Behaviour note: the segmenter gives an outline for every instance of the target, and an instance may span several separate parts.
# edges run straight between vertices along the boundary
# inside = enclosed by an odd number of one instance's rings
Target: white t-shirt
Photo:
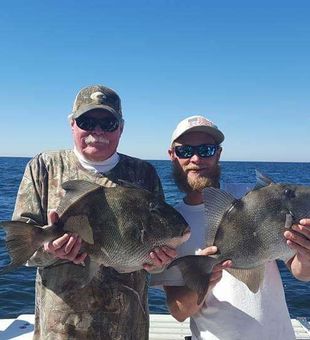
[[[190,324],[193,340],[199,339],[244,340],[288,340],[295,339],[294,333],[287,307],[281,277],[276,262],[272,261],[266,264],[264,281],[262,286],[256,294],[252,293],[244,283],[238,280],[225,270],[220,281],[209,294],[200,311],[191,317]],[[193,254],[198,250],[205,248],[206,233],[205,226],[202,222],[205,217],[203,204],[194,206],[187,205],[182,201],[175,207],[184,217],[191,227],[191,236],[189,240],[177,248],[178,257]],[[175,266],[159,274],[152,275],[151,285],[183,286],[184,282],[180,270]],[[224,184],[220,187],[239,198],[251,187],[244,184]]]

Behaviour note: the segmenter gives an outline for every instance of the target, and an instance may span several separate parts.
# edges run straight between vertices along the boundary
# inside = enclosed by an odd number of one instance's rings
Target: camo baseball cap
[[[72,119],[75,119],[87,112],[96,109],[102,109],[111,112],[117,119],[121,120],[122,118],[121,100],[117,93],[113,90],[105,86],[101,85],[93,85],[84,88],[80,90],[76,97],[73,105],[72,114]]]
[[[182,135],[189,132],[195,131],[204,132],[212,136],[217,144],[222,143],[224,139],[224,135],[213,122],[202,116],[191,116],[186,118],[179,123],[174,131],[172,135],[171,145]]]

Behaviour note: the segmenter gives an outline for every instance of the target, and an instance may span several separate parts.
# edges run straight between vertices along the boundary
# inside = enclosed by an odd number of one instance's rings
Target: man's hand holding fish
[[[284,236],[286,237],[288,246],[292,249],[296,251],[295,256],[288,261],[287,264],[288,267],[296,278],[303,281],[310,281],[310,218],[305,218],[300,220],[298,224],[294,224],[292,227],[293,230],[285,231]]]
[[[65,259],[71,261],[76,264],[83,264],[86,257],[87,257],[87,252],[80,253],[81,245],[83,240],[76,234],[65,233],[65,234],[58,238],[52,241],[44,243],[44,250],[49,253],[61,259]],[[53,210],[49,213],[48,217],[50,224],[56,224],[59,218],[57,212]]]

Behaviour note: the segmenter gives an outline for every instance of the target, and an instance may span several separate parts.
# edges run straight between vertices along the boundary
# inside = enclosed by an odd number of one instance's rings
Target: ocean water
[[[310,163],[283,163],[261,162],[222,162],[222,177],[225,182],[251,183],[255,183],[255,169],[257,169],[279,182],[286,182],[310,185]],[[13,272],[0,276],[0,318],[6,318],[15,317],[21,314],[34,313],[34,284],[35,268],[22,267]],[[0,221],[10,219],[13,211],[17,191],[25,166],[29,159],[27,158],[0,157]],[[301,316],[310,317],[310,283],[301,282],[293,278],[282,262],[278,262],[283,282],[290,315],[295,318]],[[171,178],[170,161],[150,161],[156,168],[162,181],[165,193],[166,200],[173,205],[184,196],[177,190]],[[149,305],[151,313],[168,313],[163,292],[157,289],[150,288],[149,293]],[[4,244],[4,233],[0,229],[0,264],[7,260]]]

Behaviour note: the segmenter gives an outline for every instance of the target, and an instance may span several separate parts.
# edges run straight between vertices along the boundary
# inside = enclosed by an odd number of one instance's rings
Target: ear
[[[220,145],[217,151],[216,158],[217,156],[217,161],[219,161],[221,155],[222,149],[222,148]]]
[[[123,119],[120,125],[120,136],[123,132],[124,128],[124,123],[125,123]]]
[[[170,148],[169,147],[168,152],[169,156],[172,161],[176,159],[175,158],[174,150]]]

